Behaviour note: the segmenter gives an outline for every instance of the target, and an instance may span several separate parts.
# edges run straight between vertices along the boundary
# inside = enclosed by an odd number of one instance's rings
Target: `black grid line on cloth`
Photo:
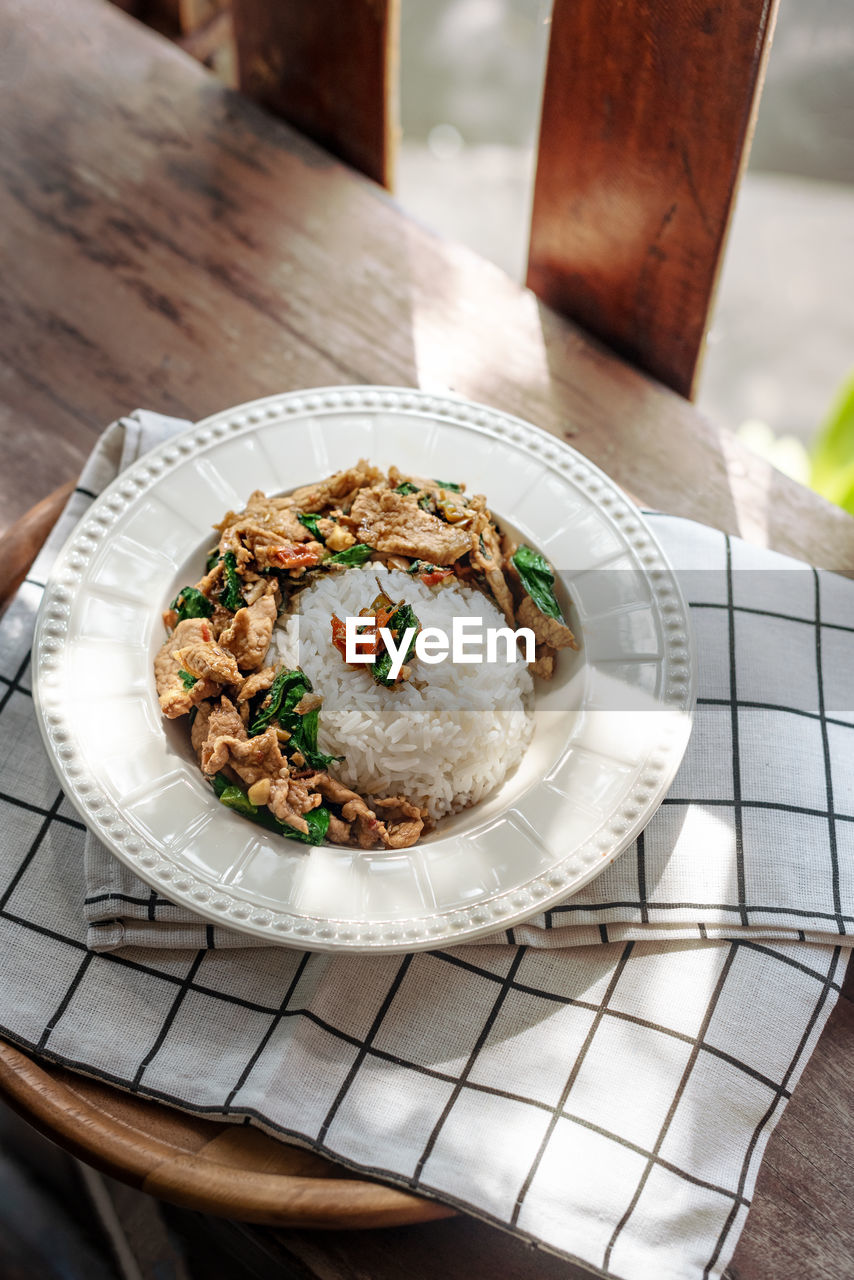
[[[827,819],[830,813],[825,809],[779,801],[741,799],[740,804],[742,809],[751,809],[766,810],[799,814]],[[695,801],[682,797],[668,797],[663,798],[662,804],[705,807],[732,808],[733,802],[726,799],[706,799]],[[836,812],[832,815],[839,821],[854,822],[854,815]]]
[[[311,1148],[346,1168],[408,1188],[413,1186],[413,1179],[381,1166],[375,1166],[353,1160],[322,1144],[308,1139]],[[222,1114],[219,1104],[197,1104],[159,1089],[142,1087],[139,1094],[166,1103],[191,1114],[204,1116]],[[46,1048],[44,1056],[64,1067],[85,1071],[87,1075],[122,1088],[128,1088],[125,1078],[79,1061]],[[306,1142],[305,1136],[300,1130],[277,1123],[253,1108],[234,1109],[233,1115],[242,1115],[245,1121],[255,1120],[259,1128],[284,1139],[290,1138]],[[441,1201],[469,1213],[486,1222],[505,1228],[507,1224],[504,1218],[451,1193],[441,1192]],[[738,1199],[737,1193],[696,1178],[666,1161],[659,1159],[657,1164],[692,1184],[717,1192],[734,1202]],[[0,1034],[26,1050],[35,1051],[35,1044],[0,1025]],[[541,1248],[543,1240],[534,1233],[517,1226],[513,1230],[519,1238]],[[553,1252],[588,1269],[591,1263],[559,1247]],[[621,1143],[622,1139],[586,1121],[578,1120],[583,1126]],[[437,1198],[430,1188],[421,1186],[420,1192]],[[750,1206],[751,1199],[743,1196],[739,1205]],[[649,1154],[640,1149],[638,1154]]]
[[[324,1142],[328,1130],[343,1101],[354,1081],[390,1008],[404,978],[412,962],[413,957],[411,953],[403,958],[392,980],[382,1003],[351,1067],[324,1119],[318,1133],[318,1140]]]
[[[797,623],[811,627],[815,624],[811,618],[770,610],[762,609],[744,605],[735,604],[731,607],[738,613],[743,613]],[[689,608],[696,609],[729,609],[730,605],[719,602],[689,601]],[[823,622],[822,626],[828,629],[849,633],[854,633],[854,626],[840,623]]]
[[[836,946],[833,951],[823,987],[817,999],[812,1013],[781,1083],[781,1092],[774,1097],[755,1128],[743,1160],[738,1185],[738,1193],[742,1193],[746,1183],[753,1154],[761,1135],[772,1116],[792,1075],[795,1071],[826,1001],[831,988],[842,948]],[[737,1212],[737,1205],[733,1206],[722,1228],[714,1250],[703,1272],[703,1280],[707,1280],[723,1248]]]
[[[90,960],[119,965],[140,971],[180,988],[171,1012],[172,1016],[177,1012],[177,1004],[189,990],[195,990],[226,1003],[245,1007],[274,1015],[279,1011],[208,987],[192,981],[190,972],[184,979],[120,956],[96,956],[88,952]],[[565,1118],[597,1132],[621,1145],[633,1150],[685,1180],[705,1187],[731,1199],[736,1196],[730,1189],[707,1182],[614,1133],[564,1111]],[[397,1055],[368,1046],[368,1053],[385,1061],[407,1067],[419,1073],[450,1083],[460,1084],[458,1077],[403,1059]],[[485,1093],[528,1105],[536,1109],[550,1112],[554,1109],[547,1103],[495,1087],[465,1080],[462,1087],[480,1093]],[[763,1084],[779,1098],[790,1096],[785,1088],[732,1057],[707,1045],[701,1045],[703,1049],[729,1062]],[[362,1047],[364,1043],[358,1037],[345,1033],[306,1009],[286,1010],[285,1016],[303,1017],[343,1041],[355,1047]],[[162,1089],[144,1088],[143,1093],[200,1114],[222,1114],[221,1105],[197,1106]],[[659,1025],[616,1010],[607,1009],[605,1014],[635,1022],[687,1042],[692,1042],[692,1038]],[[512,983],[513,987],[550,999],[594,1009],[600,1006],[551,993],[525,984]],[[232,1114],[254,1118],[269,1128],[271,1123],[263,1114],[251,1108],[233,1108]],[[79,949],[85,949],[83,944],[38,926],[36,932],[47,932]],[[154,1048],[146,1058],[150,1061],[163,1042],[168,1026],[162,1028]],[[94,1073],[127,1087],[128,1079],[102,1072]],[[827,977],[804,966],[798,966],[807,974],[826,984]],[[316,1149],[337,1158],[335,1150],[320,1142],[313,1142]],[[273,1125],[274,1129],[285,1135],[300,1137],[299,1131]],[[45,1054],[70,1065],[75,1065],[71,1060],[53,1052],[48,1048]],[[495,982],[503,982],[499,975],[487,970],[478,970],[481,974]],[[205,953],[200,951],[193,968],[197,967]],[[417,1179],[407,1180],[407,1185],[416,1186]],[[831,981],[829,987],[838,990],[839,986]],[[776,958],[785,959],[774,952],[768,953]],[[29,922],[18,920],[25,928]],[[746,1204],[750,1201],[742,1196],[741,1201]],[[62,1003],[66,1008],[70,997]],[[378,1168],[379,1173],[388,1172]],[[35,1047],[28,1042],[26,1047]]]
[[[87,952],[83,957],[56,1010],[46,1025],[38,1042],[37,1051],[43,1050],[47,1042],[69,1005],[82,980],[86,973],[90,964],[95,957],[93,952]]]
[[[96,499],[99,495],[87,488],[81,485],[76,485],[73,492],[84,496],[92,500]]]
[[[233,1099],[245,1083],[285,1013],[296,988],[303,975],[311,957],[311,953],[306,952],[302,957],[279,1008],[273,1017],[267,1030],[247,1062],[236,1083],[225,1099],[222,1111],[228,1115]]]
[[[795,968],[819,982],[823,982],[826,978],[823,973],[759,943],[751,940],[739,938],[731,940],[741,946],[759,950],[783,963]],[[537,995],[544,999],[575,1004],[582,1008],[597,1009],[599,1004],[584,1001],[574,997],[564,996],[514,980],[510,985],[511,989],[530,994]],[[435,951],[427,954],[451,964],[467,969],[496,983],[500,983],[504,981],[500,975],[476,964],[445,952]],[[624,1017],[636,1017],[610,1010],[609,1015]],[[645,1024],[656,1030],[662,1029],[654,1022]],[[842,988],[837,984],[835,988],[838,992]],[[672,1033],[668,1029],[664,1029],[668,1035]]]
[[[83,831],[88,830],[82,821],[68,817],[58,812],[52,814],[49,809],[21,799],[10,794],[0,791],[0,800],[11,805],[40,815],[44,817],[50,816],[53,821]]]
[[[552,1109],[552,1113],[538,1150],[531,1164],[516,1198],[509,1222],[512,1227],[516,1225],[523,1203],[542,1160],[550,1139],[564,1108],[565,1104],[604,1016],[609,1003],[634,947],[634,943],[628,942],[623,950],[589,1028],[587,1034],[562,1090],[557,1104]]]
[[[743,699],[739,698],[739,706],[743,708],[778,712],[797,716],[834,725],[845,729],[854,730],[854,721],[848,721],[824,715],[819,712],[815,712],[782,704],[777,704],[756,700]],[[710,697],[697,697],[697,704],[711,706],[730,706],[729,699]]]
[[[132,1090],[137,1091],[145,1071],[156,1056],[163,1044],[174,1020],[188,992],[190,984],[206,954],[205,949],[200,949],[196,955],[184,979],[180,981],[179,989],[166,1015],[153,1045],[140,1064],[130,1084]]]
[[[417,1163],[412,1181],[413,1187],[418,1185],[425,1165],[433,1150],[443,1127],[473,1068],[499,1013],[527,949],[521,945],[514,957],[505,976],[499,979],[500,987],[476,1041],[444,1107],[429,1136]]]
[[[732,564],[732,546],[730,536],[725,534],[729,663],[731,732],[731,752],[737,884],[741,923],[746,926],[750,923],[745,903],[746,894],[741,797],[741,774],[738,711],[733,571]]]
[[[102,902],[111,901],[122,902],[131,905],[150,908],[151,899],[150,894],[145,897],[110,890],[99,894],[89,895],[84,898],[84,906],[98,905]],[[166,908],[172,908],[178,910],[187,910],[165,898],[157,897],[157,909]],[[106,923],[99,919],[97,924]]]
[[[696,1037],[681,1032],[650,1019],[622,1010],[615,1009],[574,997],[566,996],[514,980],[510,985],[510,990],[562,1005],[575,1007],[595,1013],[603,1010],[605,1016],[616,1021],[625,1022],[688,1044],[695,1044]],[[778,1083],[727,1052],[701,1041],[700,1048],[711,1056],[721,1059],[766,1087],[776,1091]],[[824,983],[825,975],[771,949],[739,939],[734,941],[732,945],[745,946],[763,953],[798,970],[818,982]],[[431,953],[498,983],[503,981],[500,975],[440,953]],[[837,992],[842,989],[838,983],[832,986]],[[417,1064],[407,1064],[418,1070]],[[636,944],[631,942],[626,945],[630,948]],[[481,1087],[468,1085],[471,1089]]]
[[[9,901],[36,854],[45,836],[64,797],[64,793],[60,791],[50,809],[47,811],[41,824],[30,844],[25,855],[0,898],[0,913],[4,913]]]
[[[641,923],[649,923],[649,908],[647,900],[646,871],[646,865],[644,831],[640,831],[636,841],[636,867]]]
[[[21,688],[20,682],[28,668],[31,658],[32,650],[30,648],[16,671],[10,681],[5,681],[7,686],[0,700],[0,716],[14,692],[18,691],[31,695],[30,691]]]
[[[815,599],[815,657],[823,754],[826,779],[826,789],[834,907],[839,932],[844,935],[846,931],[841,904],[836,824],[834,812],[834,800],[830,750],[825,711],[825,703],[821,637],[822,631],[820,581],[818,572],[813,567],[812,572],[814,581]]]
[[[652,911],[683,910],[714,910],[741,913],[742,905],[731,903],[688,901],[666,902],[648,900],[648,908]],[[640,904],[637,900],[621,899],[593,903],[567,904],[552,909],[551,914],[571,914],[575,912],[589,912],[613,909],[640,908]],[[755,914],[760,913],[795,916],[809,919],[836,920],[836,913],[790,907],[752,903],[749,909]],[[843,914],[842,919],[847,922],[854,922],[854,916]],[[828,817],[824,811],[819,811],[813,816]],[[798,813],[805,812],[798,809]]]
[[[651,1154],[658,1156],[700,1052],[700,1046],[706,1034],[737,953],[736,945],[732,944],[707,1004],[697,1037],[669,1106]],[[602,1268],[609,1271],[612,1252],[619,1236],[633,1214],[654,1165],[653,1161],[648,1160],[628,1207],[614,1229],[603,1256]]]
[[[0,674],[0,683],[10,688],[10,692],[17,692],[27,697],[32,697],[32,691],[19,684],[13,688],[14,681]]]

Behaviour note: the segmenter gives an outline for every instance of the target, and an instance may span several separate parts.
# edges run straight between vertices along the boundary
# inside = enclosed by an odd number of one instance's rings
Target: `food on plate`
[[[559,649],[578,647],[554,594],[554,572],[539,553],[502,535],[481,494],[468,497],[462,484],[380,470],[364,461],[278,498],[254,491],[243,511],[225,514],[199,582],[182,587],[162,616],[169,635],[153,662],[158,696],[167,718],[189,717],[191,745],[220,802],[271,831],[311,845],[326,842],[366,848],[409,848],[441,818],[482,800],[517,766],[530,739],[532,675],[550,679]],[[458,661],[444,661],[436,637],[464,638]],[[528,630],[528,667],[515,649],[519,627]],[[476,635],[479,623],[486,628],[486,648]]]

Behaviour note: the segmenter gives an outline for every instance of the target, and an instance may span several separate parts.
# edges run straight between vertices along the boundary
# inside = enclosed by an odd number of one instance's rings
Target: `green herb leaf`
[[[218,772],[212,780],[212,786],[221,803],[247,816],[254,817],[258,812],[258,808],[250,801],[245,791],[237,785],[230,782],[224,774]]]
[[[201,592],[197,588],[185,585],[171,603],[169,607],[177,613],[179,622],[189,618],[207,618],[212,615],[214,606],[212,602]]]
[[[242,788],[230,782],[221,772],[212,779],[212,786],[221,803],[268,830],[280,835],[309,845],[322,844],[329,826],[330,811],[322,805],[304,815],[308,828],[308,834],[301,833],[287,824],[283,823],[265,806],[256,806],[250,802],[246,793]]]
[[[318,513],[298,513],[298,519],[301,524],[308,529],[314,539],[322,542],[324,540],[318,528],[318,522],[321,517]]]
[[[518,572],[523,587],[543,614],[565,623],[563,616],[553,591],[554,575],[547,561],[540,554],[523,544],[517,550],[511,559]]]
[[[459,484],[434,478],[434,483],[443,489],[456,492],[462,492],[462,486]]]
[[[298,714],[294,709],[305,694],[312,691],[312,684],[302,671],[282,668],[277,674],[271,687],[249,729],[249,735],[254,736],[263,731],[272,723],[276,723],[292,735],[283,747],[288,755],[300,752],[311,769],[321,770],[342,757],[328,755],[318,750],[317,741],[319,722],[319,708],[302,715]]]
[[[312,691],[312,685],[303,672],[282,667],[277,673],[269,690],[262,701],[260,709],[251,723],[248,732],[250,737],[262,733],[275,721],[281,722],[281,716],[293,709],[305,693]]]
[[[228,550],[222,558],[224,566],[224,586],[219,597],[220,603],[233,612],[235,612],[244,607],[245,602],[242,592],[241,580],[237,570],[237,563],[235,553]]]
[[[359,567],[365,564],[374,555],[374,549],[366,544],[358,543],[329,557],[323,564],[336,564]]]
[[[319,751],[317,745],[317,738],[319,723],[319,710],[315,709],[301,716],[291,712],[288,716],[286,728],[290,731],[291,737],[286,745],[289,752],[293,749],[301,753],[309,767],[316,770],[325,770],[330,764],[344,758],[340,756],[329,755]]]
[[[419,492],[419,488],[410,481],[407,480],[401,483],[394,491],[399,494],[405,495]]]
[[[284,824],[279,824],[282,836],[310,845],[321,845],[326,837],[330,821],[330,811],[322,805],[303,815],[309,829],[307,834],[303,834]]]
[[[191,689],[197,682],[198,678],[182,668],[178,670],[178,675],[182,682],[186,690]]]
[[[432,497],[428,494],[424,494],[418,501],[417,506],[426,512],[433,514],[434,512],[434,506]]]
[[[206,561],[205,570],[206,574],[211,572],[220,559],[218,545],[209,553]]]
[[[411,606],[405,603],[400,605],[390,617],[386,625],[388,629],[397,632],[396,638],[398,642],[408,628],[415,628],[403,660],[405,664],[414,652],[417,635],[420,630],[420,623]],[[374,680],[385,687],[394,687],[397,682],[389,677],[393,659],[387,650],[383,651],[370,668]]]

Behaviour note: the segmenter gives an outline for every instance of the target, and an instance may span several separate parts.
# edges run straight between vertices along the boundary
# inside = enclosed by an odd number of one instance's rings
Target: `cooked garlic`
[[[248,798],[251,803],[255,805],[264,805],[268,802],[271,792],[271,781],[269,777],[265,777],[254,783],[248,790]]]
[[[336,524],[332,530],[326,538],[326,547],[334,552],[338,552],[346,549],[355,544],[355,537],[345,529]]]

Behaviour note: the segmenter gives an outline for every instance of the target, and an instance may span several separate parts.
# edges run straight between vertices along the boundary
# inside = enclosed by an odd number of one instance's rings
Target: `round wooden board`
[[[183,1207],[240,1220],[281,1227],[356,1229],[398,1226],[454,1216],[454,1209],[354,1175],[311,1152],[288,1144],[243,1124],[228,1124],[186,1114],[47,1063],[37,1063],[15,1047],[0,1041],[0,1093],[27,1121],[71,1153],[116,1178]]]

